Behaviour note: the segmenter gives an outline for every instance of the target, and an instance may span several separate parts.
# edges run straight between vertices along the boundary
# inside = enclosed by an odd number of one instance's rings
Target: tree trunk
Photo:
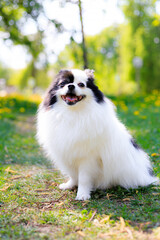
[[[84,33],[83,20],[82,11],[82,7],[81,0],[78,0],[79,11],[80,17],[81,27],[82,41],[82,45],[83,57],[83,61],[84,69],[87,69],[88,67],[88,65],[87,52],[85,38]]]

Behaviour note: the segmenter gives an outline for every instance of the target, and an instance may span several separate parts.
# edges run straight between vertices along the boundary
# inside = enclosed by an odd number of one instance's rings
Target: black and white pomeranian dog
[[[92,191],[98,188],[103,189],[109,188],[113,186],[119,185],[125,188],[136,188],[139,186],[146,186],[154,183],[158,183],[158,178],[153,175],[152,167],[149,158],[145,152],[137,145],[132,137],[123,124],[119,120],[116,115],[113,103],[107,98],[103,94],[94,83],[94,79],[93,70],[61,70],[56,77],[47,91],[46,95],[38,110],[37,123],[37,138],[47,155],[55,164],[60,170],[64,174],[70,178],[66,183],[60,184],[59,188],[65,190],[78,186],[76,200],[88,200]]]

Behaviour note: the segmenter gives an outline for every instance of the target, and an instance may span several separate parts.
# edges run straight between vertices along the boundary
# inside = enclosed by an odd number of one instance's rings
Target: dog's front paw
[[[63,183],[59,185],[59,189],[64,190],[68,189],[67,188],[67,184],[65,183]]]
[[[62,191],[63,190],[72,189],[75,185],[75,183],[73,181],[69,180],[68,182],[60,184],[59,187]]]
[[[78,194],[80,193],[78,193],[75,199],[76,200],[81,200],[82,201],[87,200],[91,198],[90,194],[82,193]]]
[[[67,183],[63,183],[59,185],[59,189],[64,190],[71,189],[73,187],[71,186]]]

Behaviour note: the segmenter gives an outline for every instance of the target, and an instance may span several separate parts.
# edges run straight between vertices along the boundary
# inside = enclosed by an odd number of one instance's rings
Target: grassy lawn
[[[20,96],[6,97],[0,99],[0,239],[143,239],[141,240],[149,239],[156,240],[160,239],[160,186],[152,186],[131,190],[126,190],[120,187],[113,188],[105,191],[98,190],[92,194],[92,199],[87,201],[75,201],[76,190],[70,191],[63,191],[59,190],[58,185],[64,181],[60,173],[51,166],[50,162],[45,159],[35,139],[35,115],[37,107],[37,102],[33,100],[28,100]],[[154,168],[154,173],[160,177],[160,98],[156,92],[148,96],[130,96],[112,97],[113,102],[116,104],[119,118],[124,122],[138,142],[146,151],[151,158]]]

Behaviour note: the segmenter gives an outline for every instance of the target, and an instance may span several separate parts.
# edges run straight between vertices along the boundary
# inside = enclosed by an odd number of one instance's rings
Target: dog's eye
[[[65,85],[65,83],[60,83],[59,86],[61,88],[63,88]]]
[[[86,86],[82,83],[78,83],[78,86],[82,88]]]

